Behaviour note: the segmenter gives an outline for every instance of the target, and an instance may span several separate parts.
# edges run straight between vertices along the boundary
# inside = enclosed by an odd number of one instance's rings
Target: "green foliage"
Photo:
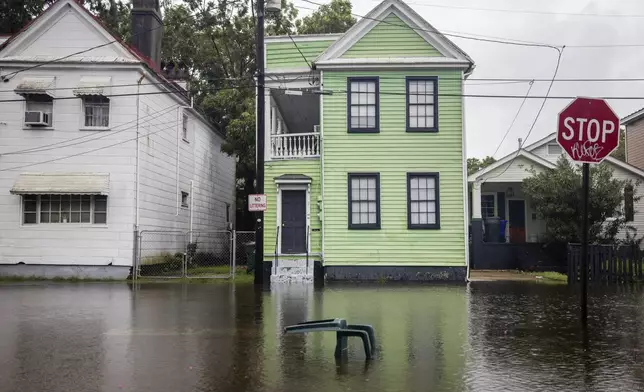
[[[481,159],[477,158],[467,158],[467,169],[468,175],[473,174],[482,169],[496,162],[495,158],[491,156],[487,156]]]
[[[537,174],[533,169],[533,175],[523,181],[523,190],[530,198],[539,218],[544,220],[546,224],[546,239],[555,242],[580,242],[581,234],[581,187],[582,181],[581,168],[570,163],[563,155],[558,161],[555,169],[550,169]],[[618,232],[626,226],[627,221],[623,210],[624,194],[623,190],[628,185],[636,186],[629,181],[616,179],[612,175],[614,171],[605,163],[591,166],[590,174],[591,176],[589,206],[589,243],[598,242],[603,243],[614,242]],[[635,204],[639,199],[634,190],[634,200]]]
[[[0,2],[0,34],[13,34],[17,32],[32,19],[40,14],[47,6],[55,0],[4,0]]]
[[[612,157],[620,160],[624,162],[626,161],[625,144],[625,129],[620,129],[620,134],[619,145],[617,149],[613,151],[610,155]]]
[[[329,3],[321,6],[318,10],[296,22],[298,34],[325,34],[345,32],[356,23],[356,19],[352,15],[352,3],[348,0],[333,0]]]

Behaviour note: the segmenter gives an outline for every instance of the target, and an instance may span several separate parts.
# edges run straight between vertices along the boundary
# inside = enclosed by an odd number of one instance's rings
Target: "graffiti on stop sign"
[[[576,160],[582,160],[586,159],[595,160],[599,158],[603,148],[599,142],[600,138],[602,144],[606,142],[607,135],[612,134],[615,130],[615,124],[611,121],[607,120],[603,120],[601,124],[598,120],[594,119],[580,118],[566,117],[564,120],[564,126],[566,129],[561,133],[561,137],[568,141],[572,141],[577,135],[578,139],[572,146],[572,158]]]
[[[619,143],[619,118],[604,100],[593,98],[577,98],[566,107],[559,115],[557,141],[561,146],[574,161],[588,163],[599,163],[614,150],[616,149]]]

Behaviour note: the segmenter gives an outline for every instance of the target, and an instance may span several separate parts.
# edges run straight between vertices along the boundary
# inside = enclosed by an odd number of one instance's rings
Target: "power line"
[[[395,23],[380,19],[368,17],[354,13],[350,13],[354,16],[361,18],[372,20],[383,23],[399,27],[406,27],[414,30],[421,31],[440,36],[448,36],[478,41],[519,46],[538,47],[542,47],[554,49],[558,49],[557,46],[543,43],[534,43],[519,41],[513,41],[505,39],[487,38],[474,37],[462,35],[466,33],[443,33],[436,31],[405,25],[400,25]],[[302,1],[319,6],[325,5],[324,4],[309,0],[302,0]]]
[[[509,133],[513,127],[520,114],[522,109],[526,102],[529,95],[534,84],[534,83],[530,82],[530,84],[525,96],[524,100],[521,103],[516,113],[504,135],[497,147],[492,155],[493,158],[497,153],[501,146],[504,142]]]
[[[149,83],[140,83],[142,84],[134,83],[124,84],[102,85],[98,85],[93,87],[100,88],[116,88],[125,87],[148,86],[167,85],[167,82],[153,82]],[[219,78],[205,79],[208,81],[236,81],[253,80],[253,77],[249,76],[248,77],[232,78]],[[47,88],[46,91],[69,90],[73,90],[79,88],[76,86],[74,87],[61,87]],[[0,93],[7,92],[14,92],[14,89],[7,89],[3,90],[0,90]]]
[[[60,148],[64,148],[97,140],[109,136],[136,128],[134,127],[130,127],[116,131],[120,127],[137,122],[137,119],[121,124],[107,131],[104,130],[92,132],[76,138],[69,139],[59,142],[22,150],[0,153],[0,157],[10,155],[36,153]],[[144,118],[165,114],[171,110],[180,106],[178,105],[172,105],[170,106],[147,115],[138,119],[140,126],[146,124],[148,120],[141,122]],[[79,142],[66,145],[60,145],[87,138],[97,134],[102,134],[101,136]]]
[[[94,46],[87,49],[64,56],[44,62],[9,73],[4,75],[0,75],[0,80],[5,81],[9,78],[18,74],[19,73],[30,70],[49,64],[72,57],[76,55],[83,54],[96,49],[110,45],[117,42],[121,43],[121,39],[115,39],[106,43]],[[159,26],[146,30],[140,32],[132,35],[134,37],[140,34],[148,33],[163,27],[163,24],[159,25]]]
[[[309,68],[310,69],[312,70],[313,69],[310,63],[306,57],[302,52],[297,44],[293,38],[289,33],[288,36],[301,56],[304,60]]]
[[[74,157],[91,153],[106,149],[145,137],[173,128],[176,125],[172,125],[165,128],[160,129],[153,132],[149,132],[146,134],[142,135],[106,146],[101,147],[66,156],[61,157],[39,162],[18,166],[13,167],[4,169],[0,169],[0,172],[16,170],[28,167],[49,163]]]
[[[502,172],[497,175],[486,178],[482,181],[484,182],[490,179],[498,177],[504,174],[513,163],[518,156],[523,147],[527,141],[532,132],[545,105],[547,98],[543,100],[541,105],[530,127],[528,132],[524,138],[511,161],[507,164]],[[546,93],[546,97],[548,97],[559,69],[563,52],[565,48],[564,46],[559,52],[555,69],[551,82]]]
[[[644,18],[644,14],[609,14],[587,13],[570,13],[556,12],[540,11],[528,10],[506,9],[481,8],[477,7],[472,7],[456,6],[421,3],[416,3],[408,2],[406,4],[426,7],[439,8],[463,10],[469,10],[490,12],[515,13],[541,15],[556,16],[572,16],[595,17],[629,18]]]

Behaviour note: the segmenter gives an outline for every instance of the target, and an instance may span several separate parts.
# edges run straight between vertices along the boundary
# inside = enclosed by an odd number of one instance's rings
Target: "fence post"
[[[231,275],[233,281],[235,279],[236,265],[236,230],[232,230],[231,234],[232,252],[232,259],[231,264],[232,266]]]

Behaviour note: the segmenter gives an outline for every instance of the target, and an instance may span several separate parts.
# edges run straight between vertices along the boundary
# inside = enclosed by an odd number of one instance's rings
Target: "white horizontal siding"
[[[48,69],[44,67],[15,75],[8,83],[3,83],[0,100],[22,99],[11,91],[25,76],[56,76],[56,98],[69,97],[74,99],[63,99],[54,101],[53,130],[30,129],[23,127],[24,102],[0,102],[0,263],[11,264],[22,262],[29,264],[99,265],[131,265],[133,250],[135,162],[135,144],[136,96],[112,98],[110,110],[110,130],[97,132],[80,130],[83,121],[81,100],[73,97],[71,88],[75,87],[83,75],[111,77],[114,84],[133,84],[138,80],[136,72],[113,70],[109,71],[87,70]],[[107,225],[66,224],[21,225],[21,197],[8,193],[19,175],[28,172],[89,172],[106,173],[110,175]],[[46,151],[8,155],[3,154],[42,146]],[[116,94],[135,93],[135,87],[120,87],[113,90]],[[59,146],[50,144],[69,141]],[[16,168],[24,165],[33,165],[28,167]]]
[[[523,179],[532,175],[530,171],[533,167],[538,172],[542,171],[542,166],[535,163],[521,156],[520,156],[515,159],[507,163],[496,168],[482,177],[484,182],[521,182]]]
[[[50,56],[63,57],[89,48],[107,43],[109,40],[103,36],[74,10],[69,8],[62,13],[60,18],[54,18],[54,23],[44,28],[42,33],[32,42],[25,44],[17,54],[23,56]],[[85,55],[112,57],[120,55],[111,44],[103,47],[94,49]]]
[[[188,143],[182,139],[182,109],[177,101],[166,95],[143,95],[141,99],[141,117],[152,111],[169,107],[173,109],[155,117],[159,123],[168,125],[143,127],[142,133],[151,135],[143,138],[141,143],[140,206],[140,230],[174,230],[186,232],[190,229],[190,208],[176,207],[181,201],[181,191],[192,193],[193,203],[193,230],[200,231],[226,230],[226,204],[230,205],[230,219],[234,220],[235,202],[235,159],[221,152],[223,137],[217,134],[198,118],[189,115]],[[145,86],[141,91],[147,91],[155,87]],[[177,157],[179,161],[178,178],[176,168]],[[191,192],[191,180],[194,186]]]

